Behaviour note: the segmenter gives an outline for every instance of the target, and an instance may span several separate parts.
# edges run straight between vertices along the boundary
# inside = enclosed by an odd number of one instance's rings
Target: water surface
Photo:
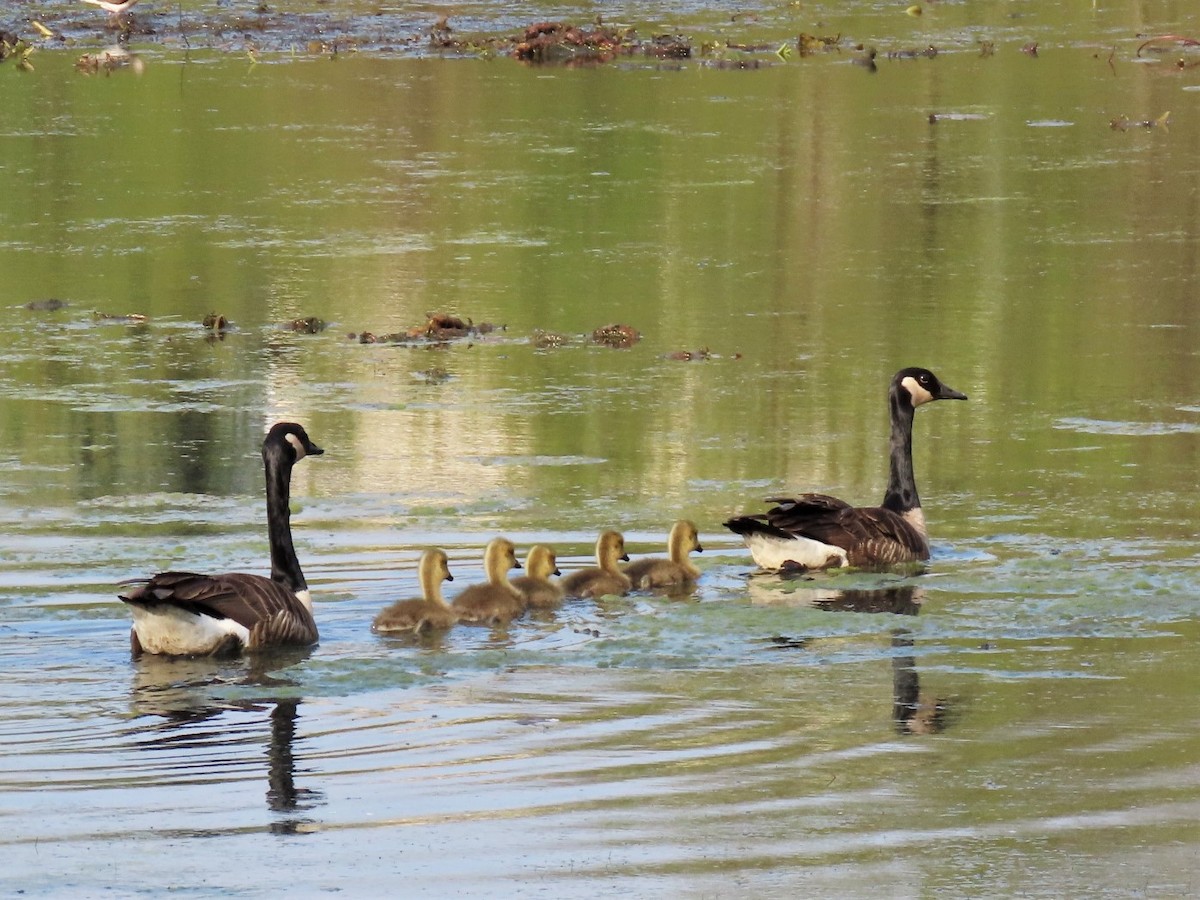
[[[1187,31],[1175,6],[1051,13],[1031,4],[936,4],[922,18],[851,4],[733,24],[687,5],[624,9],[628,19],[747,41],[841,32],[881,49],[872,74],[846,49],[745,70],[714,65],[734,50],[668,64],[639,58],[592,68],[528,68],[508,59],[393,51],[264,53],[254,62],[214,40],[183,51],[168,31],[137,46],[147,67],[88,78],[72,68],[84,46],[40,49],[31,74],[0,68],[0,256],[9,326],[0,334],[0,657],[3,673],[0,778],[6,891],[45,896],[175,890],[266,895],[295,879],[302,893],[406,891],[436,895],[793,895],[1184,896],[1197,890],[1196,531],[1200,390],[1196,308],[1197,70],[1177,54],[1138,59],[1139,33]],[[323,637],[312,651],[238,662],[131,660],[117,581],[164,568],[265,570],[259,442],[270,421],[299,419],[327,452],[296,469],[292,519]],[[927,364],[972,400],[919,411],[914,455],[935,552],[924,575],[845,575],[795,583],[758,575],[722,520],[776,493],[808,488],[877,503],[886,479],[886,381],[899,366]],[[481,548],[493,534],[556,545],[564,570],[585,564],[599,528],[622,528],[635,555],[658,552],[677,516],[701,525],[703,575],[693,594],[587,601],[498,630],[464,627],[419,643],[373,637],[367,625],[383,604],[416,593],[415,561],[425,546],[445,547],[459,587],[481,578]],[[359,341],[420,326],[434,310],[506,327],[446,344]],[[460,15],[494,34],[546,16],[591,17],[595,9],[474,5]],[[592,330],[614,322],[638,328],[641,342],[621,351],[591,343]],[[294,333],[283,324],[310,315],[329,323],[319,334]],[[1171,111],[1169,126],[1111,128],[1112,120],[1151,121]],[[886,58],[934,42],[936,58]],[[213,312],[233,323],[219,336],[200,323]],[[537,330],[562,334],[563,346],[539,347]]]

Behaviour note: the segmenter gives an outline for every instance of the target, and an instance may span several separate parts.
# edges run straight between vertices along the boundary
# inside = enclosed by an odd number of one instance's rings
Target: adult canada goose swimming
[[[410,632],[418,634],[427,629],[443,629],[452,626],[458,619],[458,614],[443,598],[441,581],[454,581],[449,569],[447,554],[439,549],[428,549],[423,552],[419,562],[419,578],[422,594],[420,598],[397,601],[380,612],[373,621],[372,630],[381,633]]]
[[[795,498],[777,497],[766,500],[777,505],[766,513],[732,518],[723,524],[743,537],[756,563],[764,569],[817,569],[850,565],[858,567],[885,566],[928,559],[930,551],[924,518],[914,478],[911,450],[912,421],[916,407],[931,401],[948,399],[967,400],[966,395],[943,385],[931,371],[921,368],[904,368],[893,377],[889,392],[891,424],[889,482],[880,507],[853,507],[839,499],[824,494],[803,494]]]
[[[679,520],[673,525],[668,538],[668,558],[646,558],[637,560],[625,566],[622,571],[630,578],[634,589],[661,587],[683,584],[697,579],[701,571],[688,558],[692,551],[703,552],[695,524],[687,520]]]
[[[619,568],[618,561],[628,561],[629,557],[625,551],[623,534],[609,529],[599,536],[595,550],[597,566],[584,568],[571,573],[560,581],[566,596],[580,598],[587,597],[594,598],[606,595],[625,595],[632,587],[631,579]]]
[[[307,455],[321,455],[324,451],[312,442],[300,424],[278,423],[270,429],[261,447],[266,479],[267,516],[271,561],[271,577],[238,573],[211,575],[172,571],[126,582],[138,586],[119,596],[132,611],[131,647],[135,656],[144,653],[181,656],[229,654],[271,646],[310,645],[319,640],[307,584],[295,553],[290,527],[290,481],[293,466]]]
[[[471,623],[504,624],[519,616],[525,609],[524,595],[513,585],[508,576],[509,570],[521,567],[516,557],[515,547],[511,541],[501,537],[491,539],[485,550],[484,567],[488,581],[469,586],[454,599],[452,606],[461,621]]]
[[[535,545],[528,553],[525,565],[525,575],[511,579],[511,583],[523,594],[527,609],[546,609],[558,606],[564,598],[564,591],[560,584],[549,580],[552,575],[560,575],[555,552],[551,548],[544,545]]]

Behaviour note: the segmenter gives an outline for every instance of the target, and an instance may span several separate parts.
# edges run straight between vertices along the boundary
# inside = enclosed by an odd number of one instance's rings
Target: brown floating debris
[[[467,336],[472,330],[469,320],[465,321],[456,316],[435,312],[426,313],[427,320],[424,326],[417,326],[408,331],[409,337],[424,337],[436,340],[446,340]]]
[[[141,58],[120,46],[114,46],[100,52],[84,54],[75,62],[75,69],[86,74],[93,74],[102,72],[108,74],[121,69],[128,69],[136,74],[141,74],[144,70],[145,64]]]
[[[294,332],[300,333],[315,334],[322,332],[327,328],[327,323],[319,318],[312,316],[292,320],[284,325],[285,328]]]
[[[936,47],[931,44],[926,47],[917,49],[905,49],[888,51],[887,56],[888,59],[904,59],[927,58],[933,58],[938,55],[938,51]]]
[[[517,59],[532,63],[603,62],[611,60],[622,50],[628,31],[620,31],[602,26],[589,29],[560,22],[539,22],[526,27],[523,39],[513,48],[512,55]]]
[[[531,340],[535,347],[541,349],[545,349],[561,347],[569,343],[569,338],[565,335],[558,333],[545,331],[538,329],[532,335]]]
[[[450,380],[452,377],[451,373],[443,367],[436,366],[429,369],[411,373],[413,377],[430,385],[442,384]]]
[[[1143,128],[1147,129],[1160,128],[1167,131],[1170,119],[1170,110],[1152,120],[1131,120],[1124,117],[1118,117],[1110,120],[1110,129],[1124,131],[1134,128]]]
[[[816,53],[837,50],[841,42],[841,34],[833,36],[818,36],[801,32],[797,39],[797,48],[800,56],[805,57]]]
[[[17,69],[24,72],[30,72],[34,70],[30,59],[36,48],[29,42],[20,37],[15,33],[0,29],[0,63],[13,57]]]
[[[592,334],[592,340],[596,343],[616,348],[624,349],[632,346],[639,341],[641,336],[639,332],[630,326],[622,324],[610,324],[597,329]]]
[[[63,300],[55,298],[47,298],[30,301],[24,304],[24,308],[33,311],[57,311],[67,307],[69,303]]]
[[[691,43],[685,36],[668,34],[654,35],[649,44],[643,46],[643,52],[648,55],[660,58],[689,58],[692,54]]]
[[[703,347],[693,351],[686,350],[676,351],[666,355],[666,359],[678,361],[691,361],[708,360],[713,356],[707,347]]]
[[[431,46],[445,48],[454,46],[453,30],[446,15],[441,15],[436,21],[429,31],[429,38]]]
[[[470,319],[464,319],[457,316],[439,312],[427,312],[425,324],[413,326],[403,332],[377,335],[371,332],[350,333],[347,338],[363,343],[418,343],[443,344],[458,339],[489,334],[497,330],[506,330],[506,325],[484,322],[477,325]]]

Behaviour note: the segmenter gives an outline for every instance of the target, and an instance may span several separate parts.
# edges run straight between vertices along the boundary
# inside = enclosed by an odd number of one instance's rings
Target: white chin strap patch
[[[288,443],[292,445],[296,452],[298,461],[306,456],[306,451],[303,444],[297,436],[293,433],[289,433],[284,436]]]
[[[915,407],[927,402],[934,400],[933,395],[919,384],[915,378],[908,376],[902,380],[901,384],[908,392],[911,398],[912,405]]]

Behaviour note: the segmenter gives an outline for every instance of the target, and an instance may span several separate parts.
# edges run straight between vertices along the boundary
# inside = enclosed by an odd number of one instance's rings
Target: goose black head
[[[896,374],[893,380],[893,391],[902,391],[908,396],[910,404],[914,408],[927,402],[946,399],[967,400],[967,395],[945,385],[928,369],[915,367],[903,369]]]
[[[293,464],[301,460],[307,455],[322,455],[325,450],[313,443],[302,426],[296,423],[282,422],[274,425],[270,430],[264,440],[263,449],[264,457],[273,447],[276,453],[290,448],[291,461]]]

